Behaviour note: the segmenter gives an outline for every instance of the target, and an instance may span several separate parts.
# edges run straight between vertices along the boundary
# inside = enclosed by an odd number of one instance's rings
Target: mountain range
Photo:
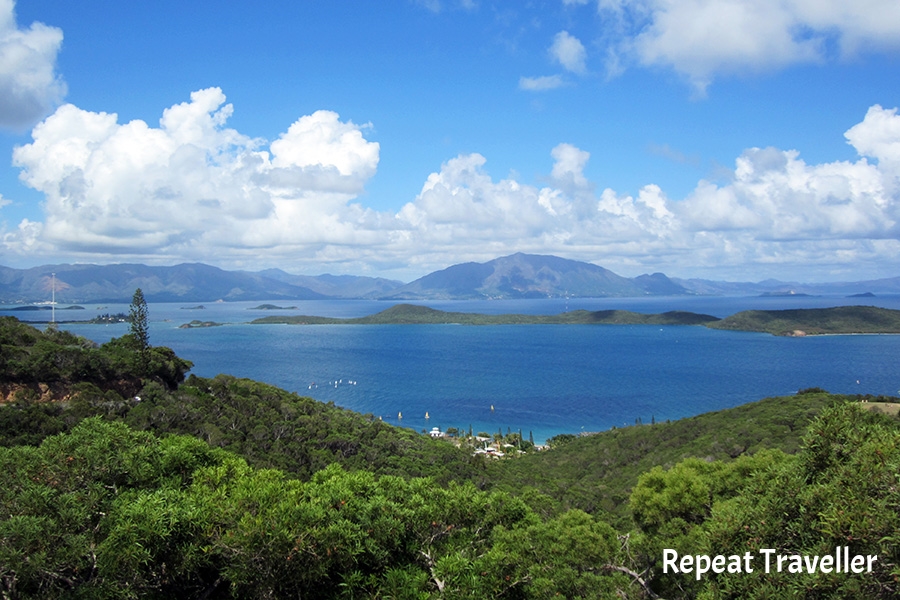
[[[409,283],[381,278],[345,275],[295,275],[276,268],[260,271],[229,271],[201,263],[181,264],[175,266],[65,264],[19,269],[0,266],[0,304],[23,304],[50,301],[55,286],[55,300],[60,303],[130,302],[135,288],[140,288],[149,302],[197,302],[255,300],[297,300],[339,298],[357,298],[399,300],[577,297],[625,297],[691,295],[812,295],[823,294],[856,295],[869,293],[900,294],[900,277],[868,281],[818,284],[770,280],[752,283],[671,278],[661,273],[647,274],[632,278],[622,277],[598,265],[551,256],[518,253],[482,263],[462,263],[429,274]]]

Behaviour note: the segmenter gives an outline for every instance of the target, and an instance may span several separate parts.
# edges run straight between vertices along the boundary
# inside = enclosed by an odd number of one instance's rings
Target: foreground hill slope
[[[161,434],[187,434],[242,456],[253,466],[279,469],[305,480],[331,464],[336,464],[349,471],[369,471],[381,475],[396,475],[406,477],[432,477],[442,485],[450,481],[475,480],[483,472],[483,464],[469,453],[441,440],[435,440],[408,429],[387,424],[370,415],[364,415],[255,381],[220,375],[210,379],[191,376],[178,390],[169,392],[153,387],[145,388],[141,402],[124,414],[124,421],[135,428]]]
[[[809,426],[796,457],[770,451],[732,462],[688,460],[643,474],[632,497],[636,527],[624,535],[599,518],[575,509],[548,516],[530,496],[528,503],[502,491],[483,492],[469,484],[438,487],[428,478],[377,477],[367,472],[347,473],[333,464],[305,483],[272,469],[253,469],[242,459],[189,436],[157,436],[98,418],[85,419],[68,433],[46,439],[39,447],[0,448],[0,468],[7,484],[0,487],[0,593],[5,598],[219,598],[319,598],[325,600],[360,598],[514,598],[522,600],[553,598],[897,598],[896,566],[899,559],[896,473],[900,467],[900,428],[897,421],[846,404],[828,409]],[[660,566],[663,549],[697,555],[753,555],[766,547],[790,555],[825,557],[841,546],[853,555],[875,556],[873,571],[834,574],[831,570],[788,572],[666,573]]]

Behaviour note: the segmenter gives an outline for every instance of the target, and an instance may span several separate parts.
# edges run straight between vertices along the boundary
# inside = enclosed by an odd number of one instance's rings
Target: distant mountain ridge
[[[845,282],[815,283],[787,282],[771,279],[758,282],[730,282],[699,279],[686,279],[672,278],[673,281],[699,295],[764,295],[795,296],[829,294],[846,296],[868,294],[900,294],[900,277],[872,280]]]
[[[338,277],[327,275],[316,277],[295,277],[283,272],[254,273],[243,271],[228,271],[200,263],[169,266],[150,266],[139,264],[93,265],[48,265],[22,270],[0,267],[0,302],[5,304],[49,301],[53,284],[51,274],[55,273],[57,303],[109,302],[114,303],[129,302],[136,288],[141,288],[148,302],[194,302],[256,300],[303,300],[339,297],[366,297],[366,289],[380,294],[403,283],[364,277]]]
[[[900,277],[866,281],[814,284],[769,280],[753,283],[670,278],[661,272],[626,278],[595,264],[552,256],[517,253],[482,263],[462,263],[428,274],[410,283],[375,277],[324,274],[316,276],[295,275],[276,268],[259,271],[229,271],[201,263],[188,263],[175,266],[66,264],[17,269],[0,266],[0,304],[23,304],[49,301],[51,296],[51,273],[56,273],[56,300],[60,303],[129,303],[134,291],[139,286],[149,302],[210,302],[214,301],[297,300],[340,298],[395,300],[507,299],[563,297],[629,297],[695,295],[763,295],[796,296],[824,294],[841,295],[900,294]]]
[[[390,293],[397,288],[403,285],[403,282],[377,277],[325,274],[317,276],[294,275],[279,269],[270,269],[258,272],[258,274],[275,280],[311,290],[326,297],[363,298],[377,297]]]
[[[675,295],[690,294],[689,290],[671,280],[663,274],[646,275],[633,279],[622,277],[605,268],[593,264],[550,256],[518,253],[483,263],[463,263],[427,275],[395,290],[383,298],[393,300],[512,298],[581,297],[629,297],[651,295]]]

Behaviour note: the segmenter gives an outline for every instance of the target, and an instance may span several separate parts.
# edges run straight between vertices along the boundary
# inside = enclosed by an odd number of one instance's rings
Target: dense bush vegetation
[[[0,467],[9,477],[0,492],[0,587],[5,597],[32,598],[202,598],[545,598],[555,596],[601,598],[628,591],[637,584],[618,569],[620,549],[614,529],[578,511],[544,522],[521,501],[503,493],[482,493],[469,484],[440,488],[429,479],[377,478],[367,472],[348,473],[332,465],[305,484],[278,471],[253,469],[241,458],[184,435],[162,438],[94,418],[83,421],[69,433],[47,439],[41,446],[0,449]]]
[[[761,477],[750,480],[743,493],[716,505],[705,525],[707,546],[719,553],[732,553],[743,547],[777,548],[781,554],[818,555],[832,554],[837,546],[849,547],[851,555],[877,555],[874,572],[861,575],[775,572],[764,577],[747,575],[712,578],[705,595],[710,598],[769,598],[775,593],[835,598],[896,598],[900,592],[900,526],[898,474],[900,470],[900,425],[897,420],[861,410],[856,406],[847,404],[829,410],[813,423],[805,435],[803,451]]]
[[[124,391],[140,388],[142,378],[155,380],[169,389],[177,387],[191,366],[190,362],[177,357],[171,349],[163,347],[151,347],[142,352],[137,340],[129,334],[98,347],[93,342],[51,327],[42,332],[11,317],[0,317],[0,382],[7,386],[11,384],[31,384],[69,384],[88,382],[109,389]]]

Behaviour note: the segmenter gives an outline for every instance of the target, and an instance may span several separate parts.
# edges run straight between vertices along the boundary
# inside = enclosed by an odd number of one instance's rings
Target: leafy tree
[[[571,442],[575,441],[579,437],[574,434],[568,434],[564,433],[553,436],[546,441],[547,446],[554,449],[559,448]]]
[[[663,574],[660,563],[664,548],[674,549],[680,554],[692,554],[705,546],[704,526],[716,503],[739,494],[752,480],[755,475],[766,472],[774,466],[788,459],[788,455],[778,450],[765,450],[753,455],[744,455],[733,461],[708,461],[692,458],[680,462],[667,471],[658,466],[641,475],[631,495],[629,504],[636,524],[640,530],[634,536],[633,549],[636,560],[644,570],[655,574],[653,587],[662,597],[694,597],[701,586],[696,580],[674,574]]]
[[[744,455],[733,461],[707,461],[695,458],[688,458],[666,471],[658,466],[640,476],[630,498],[630,507],[636,524],[644,531],[656,531],[664,524],[675,519],[681,519],[687,523],[700,524],[708,518],[714,502],[735,495],[749,482],[751,477],[786,459],[787,455],[778,450],[766,450],[753,455]]]

